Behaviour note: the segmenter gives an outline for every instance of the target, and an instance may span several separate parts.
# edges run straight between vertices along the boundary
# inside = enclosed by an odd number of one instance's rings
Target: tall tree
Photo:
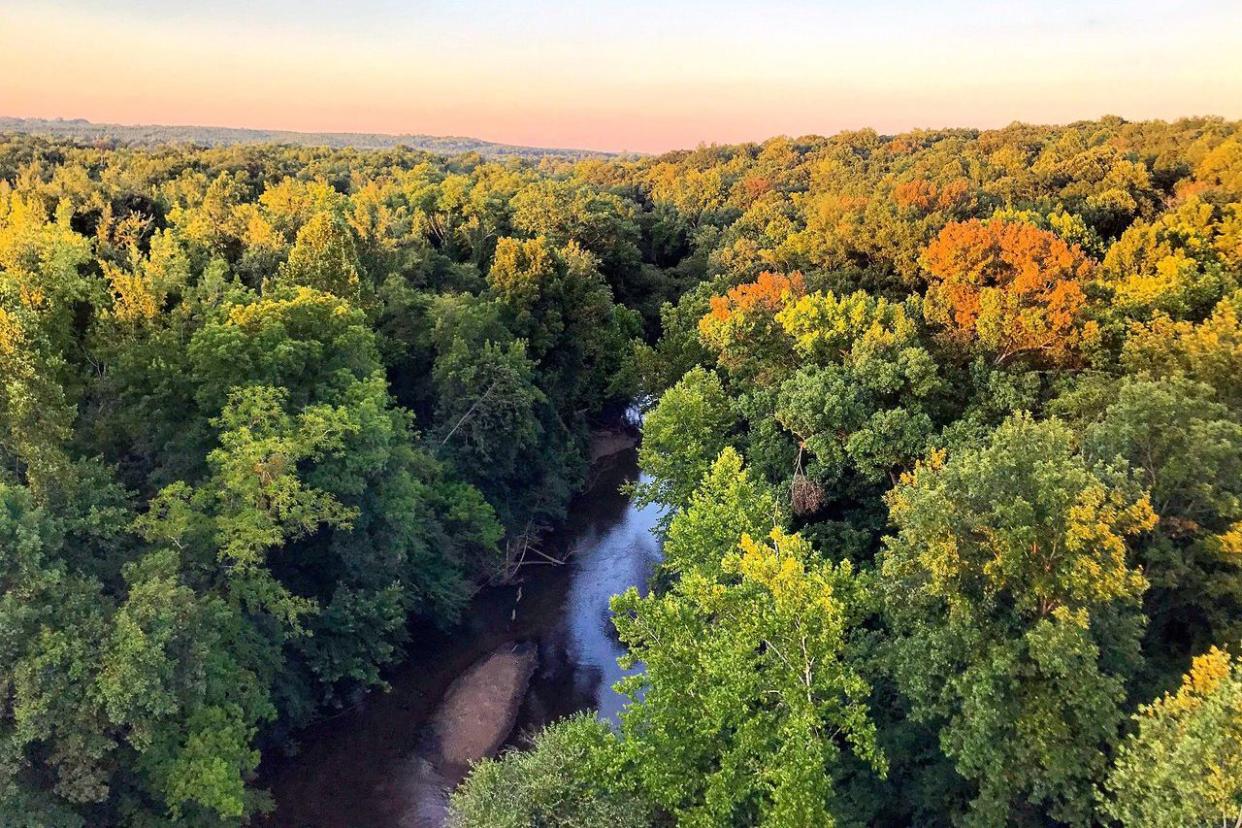
[[[724,550],[718,578],[699,570],[688,571],[667,594],[641,598],[633,588],[613,601],[616,627],[629,650],[623,665],[644,664],[644,671],[622,681],[622,688],[636,702],[622,713],[623,750],[644,793],[684,825],[833,826],[842,809],[835,783],[842,775],[843,754],[849,752],[882,774],[886,768],[865,703],[870,689],[847,658],[848,629],[864,599],[864,588],[850,566],[818,563],[806,541],[776,529],[767,543],[743,536],[739,551]]]
[[[280,285],[308,287],[344,298],[358,300],[362,290],[360,267],[353,236],[347,224],[333,212],[323,211],[316,214],[300,228],[287,259],[280,268],[275,281]]]
[[[905,477],[887,498],[897,533],[887,541],[881,568],[886,614],[895,636],[891,646],[892,668],[916,718],[939,726],[941,747],[978,791],[966,821],[979,825],[1032,822],[1041,810],[1064,822],[1087,826],[1094,818],[1092,787],[1102,776],[1123,716],[1124,682],[1137,657],[1142,618],[1137,609],[1146,581],[1128,562],[1126,538],[1155,524],[1148,500],[1096,477],[1074,450],[1073,432],[1059,421],[1037,422],[1021,414],[1005,422],[983,447],[963,450],[947,458],[938,453]]]
[[[728,443],[731,429],[736,419],[718,376],[701,368],[694,368],[664,394],[658,405],[645,419],[643,443],[640,447],[640,464],[654,478],[636,489],[641,502],[662,504],[672,511],[684,507],[721,451]]]

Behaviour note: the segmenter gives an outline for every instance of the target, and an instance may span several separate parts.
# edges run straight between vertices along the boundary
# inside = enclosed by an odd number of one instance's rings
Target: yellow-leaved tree
[[[1104,797],[1104,810],[1124,825],[1148,828],[1178,828],[1197,825],[1242,826],[1242,660],[1216,647],[1195,659],[1180,688],[1142,707],[1134,718],[1139,728],[1119,748],[1116,764],[1106,784],[1111,797]]]

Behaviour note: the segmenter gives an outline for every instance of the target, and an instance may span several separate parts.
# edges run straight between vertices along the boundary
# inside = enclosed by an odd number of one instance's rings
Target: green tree
[[[1238,274],[1230,266],[1228,248],[1237,242],[1231,238],[1221,212],[1203,200],[1193,199],[1149,222],[1140,222],[1129,228],[1109,249],[1102,268],[1104,279],[1114,290],[1113,304],[1116,310],[1146,319],[1156,310],[1178,319],[1186,318],[1201,319],[1227,293],[1239,287]]]
[[[1086,826],[1093,818],[1092,785],[1100,779],[1121,722],[1124,683],[1137,657],[1141,620],[1137,605],[1146,585],[1141,574],[1129,565],[1126,538],[1155,524],[1148,500],[1095,476],[1075,450],[1072,431],[1059,421],[1037,422],[1022,414],[1003,423],[983,447],[962,450],[947,459],[939,453],[904,477],[887,499],[897,534],[887,540],[881,568],[886,614],[895,636],[891,645],[892,669],[916,719],[937,724],[943,750],[978,791],[968,816],[970,824],[989,825],[1032,820],[1037,808],[1064,822]]]
[[[1242,408],[1242,292],[1236,292],[1218,303],[1209,317],[1198,324],[1188,321],[1174,321],[1167,316],[1158,314],[1147,324],[1132,323],[1122,351],[1122,366],[1132,373],[1147,372],[1160,376],[1181,375],[1209,385],[1216,389],[1219,399],[1236,411]]]
[[[704,345],[717,356],[717,361],[730,375],[741,382],[762,385],[771,384],[784,376],[795,362],[789,335],[778,321],[779,314],[805,294],[805,280],[800,272],[786,276],[765,271],[752,283],[741,284],[710,300],[710,312],[699,321],[700,337]]]
[[[513,227],[532,236],[546,238],[558,248],[573,243],[595,255],[612,290],[620,299],[631,303],[641,300],[637,278],[640,272],[639,232],[635,220],[636,209],[631,201],[577,181],[544,180],[525,187],[512,197]]]
[[[830,292],[809,294],[780,313],[777,319],[793,339],[796,352],[807,363],[781,385],[775,414],[780,423],[798,439],[800,465],[803,453],[811,455],[810,475],[820,487],[838,487],[849,471],[870,482],[885,481],[924,452],[933,431],[928,402],[941,389],[936,362],[919,341],[916,323],[904,306],[858,292],[840,299]]]
[[[762,537],[785,522],[782,507],[773,494],[745,468],[741,457],[732,447],[726,447],[715,461],[684,508],[672,516],[663,546],[663,567],[677,575],[695,571],[718,573],[722,557],[720,551],[735,548],[743,535]]]
[[[207,322],[194,332],[187,347],[196,401],[206,417],[217,416],[235,385],[259,384],[285,388],[292,405],[298,408],[312,401],[335,401],[353,384],[381,367],[375,336],[367,326],[364,314],[345,300],[328,293],[305,287],[271,293],[261,298],[245,295],[214,310]]]
[[[644,671],[623,680],[620,686],[635,702],[622,712],[622,750],[643,793],[683,825],[825,826],[835,824],[841,805],[837,788],[847,752],[883,775],[887,763],[877,748],[866,702],[870,688],[847,659],[848,631],[865,599],[865,589],[848,564],[817,563],[806,541],[774,529],[770,544],[743,537],[738,551],[723,550],[720,580],[695,569],[685,573],[668,594],[641,598],[634,588],[613,600],[615,623],[628,653],[622,665],[644,664]]]
[[[1114,769],[1107,779],[1108,796],[1102,796],[1102,810],[1123,825],[1168,828],[1196,825],[1235,825],[1242,821],[1242,660],[1214,647],[1194,660],[1179,689],[1141,707],[1134,719],[1138,729],[1119,746]]]
[[[344,298],[358,300],[362,289],[360,267],[352,233],[344,221],[331,212],[324,211],[315,214],[299,231],[287,259],[281,266],[276,278],[277,285],[308,287]]]
[[[509,500],[528,480],[537,479],[556,466],[556,456],[535,460],[547,437],[542,413],[547,409],[547,398],[534,382],[534,367],[527,356],[524,341],[518,340],[503,346],[489,341],[477,348],[465,341],[454,343],[451,350],[437,358],[433,376],[439,402],[436,417],[442,435],[435,439],[438,451],[449,458],[465,478],[482,486],[490,501],[499,504],[503,522],[512,527],[536,510],[530,501],[523,508]],[[559,498],[551,492],[535,492],[536,502],[545,494],[544,504],[559,504]]]
[[[651,824],[650,806],[620,784],[615,769],[616,738],[607,724],[587,713],[552,724],[539,734],[530,750],[513,750],[496,759],[485,759],[475,766],[465,783],[453,793],[451,823],[462,828],[526,828],[535,825],[551,828],[643,828]]]
[[[631,312],[613,305],[611,289],[597,269],[598,259],[573,242],[556,251],[543,237],[531,240],[500,239],[487,279],[491,294],[496,298],[509,331],[528,342],[530,356],[540,368],[541,384],[560,410],[573,411],[587,407],[597,400],[629,395],[623,371],[632,347],[630,340],[639,333],[639,321]]]
[[[76,811],[107,800],[112,757],[117,745],[92,682],[98,673],[107,627],[107,602],[101,599],[98,582],[72,574],[56,559],[64,539],[57,531],[54,518],[38,508],[28,489],[0,480],[0,623],[6,631],[0,649],[0,817],[14,824],[29,819],[69,825],[83,824]]]
[[[1084,454],[1090,463],[1127,463],[1148,490],[1159,522],[1136,548],[1134,557],[1151,586],[1144,603],[1151,623],[1148,648],[1155,656],[1177,662],[1216,641],[1233,641],[1242,634],[1242,426],[1209,386],[1178,378],[1155,380],[1134,377],[1109,388],[1110,402],[1085,428]]]
[[[0,194],[0,455],[19,468],[38,494],[65,473],[70,460],[63,449],[75,419],[73,369],[64,357],[80,336],[73,309],[83,302],[102,302],[102,297],[82,271],[91,258],[90,242],[72,229],[70,204],[61,204],[51,222],[40,199]]]
[[[661,397],[659,404],[644,419],[644,441],[639,450],[640,465],[652,479],[636,487],[636,496],[642,503],[660,503],[673,510],[684,507],[721,451],[727,444],[736,419],[718,376],[701,368],[694,368]]]

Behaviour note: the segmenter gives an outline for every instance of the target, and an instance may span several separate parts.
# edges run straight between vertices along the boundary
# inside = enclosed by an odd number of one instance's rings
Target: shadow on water
[[[610,688],[623,674],[616,662],[622,651],[609,620],[608,598],[634,585],[643,589],[661,554],[652,532],[659,510],[634,507],[618,489],[638,476],[636,451],[629,447],[596,463],[592,484],[572,504],[568,523],[546,544],[550,552],[571,557],[567,566],[530,566],[519,584],[484,589],[463,614],[463,624],[447,632],[424,626],[414,629],[409,659],[387,677],[392,691],[371,693],[355,707],[313,725],[300,735],[301,750],[294,756],[272,756],[264,764],[264,781],[275,797],[277,809],[265,824],[282,828],[339,828],[436,824],[443,800],[426,789],[456,784],[465,767],[432,768],[422,757],[428,737],[428,724],[456,678],[509,643],[519,648],[537,647],[538,661],[507,743],[516,743],[524,734],[571,713],[593,708],[614,719],[624,700]]]

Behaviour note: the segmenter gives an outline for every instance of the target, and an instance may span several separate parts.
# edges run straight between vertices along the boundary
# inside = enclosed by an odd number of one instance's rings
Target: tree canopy
[[[622,683],[631,700],[615,730],[583,717],[556,724],[530,747],[482,764],[453,801],[461,825],[1178,825],[1238,819],[1237,672],[1242,623],[1242,125],[1210,117],[1135,123],[1109,117],[1066,125],[805,136],[639,157],[450,158],[396,145],[368,150],[263,144],[211,147],[6,136],[0,149],[0,823],[65,826],[257,823],[272,804],[257,775],[263,755],[374,687],[415,647],[410,621],[449,628],[463,619],[478,585],[513,574],[503,551],[557,525],[588,477],[589,435],[636,399],[646,410],[636,501],[661,504],[665,560],[648,589],[616,597],[612,621],[636,671]]]

